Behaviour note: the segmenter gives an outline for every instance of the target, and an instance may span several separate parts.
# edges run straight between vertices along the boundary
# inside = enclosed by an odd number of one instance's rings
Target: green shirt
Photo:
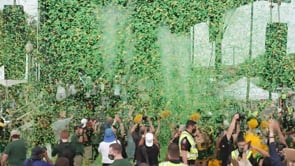
[[[75,155],[83,155],[84,151],[84,147],[83,143],[80,143],[79,140],[78,136],[75,134],[71,137],[71,142],[72,144],[75,148]]]
[[[132,166],[132,164],[126,159],[121,159],[117,160],[113,160],[115,161],[110,165],[113,166]]]
[[[8,165],[11,166],[19,166],[23,165],[24,161],[26,158],[27,146],[25,142],[26,141],[20,140],[16,140],[11,142],[5,147],[4,153],[8,155]]]

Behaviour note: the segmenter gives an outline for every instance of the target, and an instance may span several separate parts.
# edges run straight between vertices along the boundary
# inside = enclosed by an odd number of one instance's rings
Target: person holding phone
[[[46,148],[37,146],[33,148],[31,153],[31,157],[30,158],[25,160],[24,162],[24,166],[53,166],[53,164],[50,158],[48,157]],[[46,160],[43,160],[44,159]]]
[[[253,156],[253,153],[250,147],[251,147],[251,142],[246,142],[245,140],[244,133],[240,131],[238,134],[237,141],[237,148],[231,152],[231,157],[232,163],[234,166],[238,166],[245,165],[245,166],[250,165],[254,166],[258,165],[258,164],[256,160]]]

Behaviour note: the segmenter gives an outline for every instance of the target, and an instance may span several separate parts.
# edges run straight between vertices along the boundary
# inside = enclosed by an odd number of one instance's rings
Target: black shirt
[[[55,145],[52,152],[52,156],[58,155],[58,157],[65,157],[69,159],[70,165],[71,166],[73,166],[73,161],[75,154],[75,146],[72,144],[68,142],[62,142],[62,143]]]
[[[233,137],[231,136],[229,141],[226,136],[227,135],[224,135],[221,140],[220,143],[219,147],[220,149],[219,155],[220,159],[222,162],[222,166],[226,166],[230,161],[229,159],[232,151],[233,149]]]
[[[135,151],[134,156],[135,154],[134,159],[136,160],[140,160],[139,156],[140,154],[138,149],[138,145],[141,138],[141,136],[139,132],[134,132],[132,133],[131,134],[131,135],[135,144]]]
[[[157,145],[153,144],[153,146],[151,147],[147,147],[144,145],[143,145],[139,147],[140,151],[139,160],[141,162],[149,163],[150,166],[158,165],[159,148]],[[148,157],[148,162],[146,158]]]

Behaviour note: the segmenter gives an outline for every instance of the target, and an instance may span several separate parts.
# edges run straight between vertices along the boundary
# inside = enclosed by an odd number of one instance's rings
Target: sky
[[[16,0],[16,4],[19,5],[23,5],[24,7],[25,12],[29,14],[30,16],[37,17],[38,9],[38,0]],[[4,7],[4,5],[12,5],[14,1],[15,0],[0,0],[0,9],[3,9]]]

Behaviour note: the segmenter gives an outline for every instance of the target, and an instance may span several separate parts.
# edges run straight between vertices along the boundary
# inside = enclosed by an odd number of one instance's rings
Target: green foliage
[[[264,86],[269,88],[284,84],[294,87],[294,56],[284,55],[273,64],[269,64],[272,60],[268,53],[262,58],[250,60],[235,68],[222,67],[222,39],[227,26],[225,18],[226,14],[233,11],[239,6],[250,3],[251,1],[224,0],[220,1],[212,0],[182,0],[114,0],[110,1],[50,0],[40,1],[41,15],[40,31],[38,36],[39,50],[32,53],[36,61],[41,64],[41,82],[31,82],[27,85],[16,87],[12,91],[22,90],[18,103],[29,106],[23,112],[36,111],[29,117],[47,124],[55,121],[57,113],[64,110],[75,116],[77,121],[82,117],[97,116],[101,119],[108,115],[113,115],[119,112],[123,117],[127,117],[128,105],[136,106],[135,113],[143,113],[145,108],[147,115],[156,116],[164,109],[168,109],[173,112],[172,116],[163,121],[164,125],[160,140],[165,143],[170,133],[168,124],[183,122],[188,119],[191,114],[198,111],[204,115],[208,110],[219,116],[219,110],[225,111],[233,105],[231,100],[223,100],[219,98],[219,91],[224,85],[221,79],[230,82],[242,76],[262,76]],[[25,25],[24,20],[25,16],[21,16],[22,22],[17,24],[25,30],[9,33],[7,27],[12,25],[6,23],[4,19],[0,19],[0,29],[7,29],[0,32],[0,56],[2,65],[12,67],[7,71],[10,78],[22,78],[24,74],[25,51],[24,46],[29,39],[36,46],[36,25]],[[201,22],[209,22],[210,41],[215,43],[215,68],[194,67],[188,59],[188,46],[179,51],[171,47],[177,47],[177,41],[171,46],[161,44],[161,39],[166,37],[166,41],[173,39],[187,42],[180,37],[188,38],[191,26]],[[47,140],[54,142],[50,126],[45,127],[35,122],[32,142]],[[75,85],[78,93],[60,101],[56,101],[55,97],[58,84],[67,87],[71,84]],[[122,88],[120,101],[110,97],[113,93],[115,84]],[[103,106],[101,96],[107,96],[111,98],[111,106]],[[209,123],[215,125],[214,118],[202,120],[201,124]],[[95,94],[88,97],[84,94],[96,88]],[[105,86],[105,91],[97,90],[103,82]],[[277,81],[269,83],[270,77],[275,77]],[[158,35],[166,31],[165,35]],[[165,45],[169,51],[165,52]],[[17,23],[12,21],[11,24]]]
[[[45,14],[48,18],[42,23],[41,30],[41,48],[44,59],[44,65],[48,67],[44,74],[48,77],[42,77],[48,81],[61,80],[67,82],[72,82],[72,80],[78,80],[78,68],[85,70],[90,76],[96,76],[98,72],[102,69],[101,63],[101,57],[98,45],[100,38],[100,32],[98,28],[97,18],[94,14],[95,7],[91,6],[88,2],[70,1],[45,1],[42,3],[48,3],[49,8]]]
[[[290,86],[288,79],[283,76],[284,71],[283,64],[284,64],[283,60],[284,58],[287,54],[287,37],[288,29],[287,24],[281,23],[270,23],[272,24],[268,24],[267,28],[266,37],[266,51],[264,57],[265,55],[265,62],[263,70],[264,70],[262,76],[266,82],[266,86],[269,90],[273,90],[278,87],[283,87],[281,86],[286,85]]]
[[[5,7],[1,17],[3,17],[2,26],[2,32],[0,38],[1,38],[0,49],[0,56],[2,60],[1,63],[5,66],[6,74],[6,78],[11,79],[21,79],[24,77],[25,69],[24,71],[25,65],[25,54],[24,47],[28,39],[27,37],[28,35],[24,11],[22,6],[14,6],[10,5]]]

